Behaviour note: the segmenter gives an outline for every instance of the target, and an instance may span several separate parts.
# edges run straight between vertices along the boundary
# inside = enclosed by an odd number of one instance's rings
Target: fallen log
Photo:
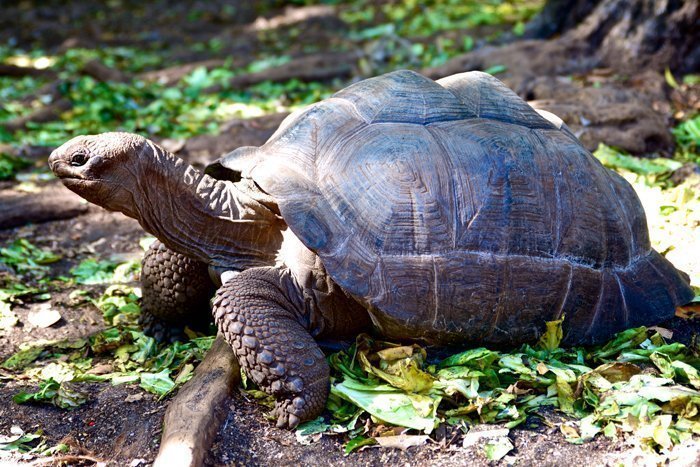
[[[86,62],[81,71],[85,74],[103,82],[111,81],[112,82],[126,82],[130,80],[129,76],[121,71],[107,66],[97,59]]]
[[[17,227],[31,223],[36,223],[73,218],[86,212],[88,208],[87,204],[78,196],[58,185],[42,189],[35,193],[20,192],[13,190],[0,190],[0,230]]]
[[[226,403],[233,389],[240,381],[240,368],[232,350],[219,334],[202,362],[196,369],[193,378],[185,384],[171,401],[165,414],[163,432],[160,448],[153,467],[194,467],[202,465],[206,454],[210,449],[227,409]]]
[[[49,77],[55,77],[55,71],[45,68],[39,68],[19,66],[8,64],[0,64],[0,76],[21,77],[28,76],[32,76],[36,77],[40,76]]]

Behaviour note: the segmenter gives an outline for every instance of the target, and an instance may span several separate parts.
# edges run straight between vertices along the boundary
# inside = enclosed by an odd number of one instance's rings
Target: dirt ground
[[[700,446],[697,441],[678,448],[668,455],[644,452],[635,438],[611,441],[601,435],[586,445],[571,445],[551,422],[560,420],[559,415],[550,412],[542,419],[533,417],[508,435],[516,449],[499,462],[488,462],[479,444],[463,446],[463,434],[457,431],[439,431],[430,443],[406,450],[369,448],[345,457],[342,436],[326,436],[310,446],[298,443],[293,432],[278,429],[264,417],[264,409],[238,392],[232,398],[225,420],[206,459],[206,465],[368,465],[441,465],[536,465],[540,466],[585,465],[700,465]],[[41,460],[0,452],[0,465],[19,463],[89,465],[96,461],[116,466],[146,465],[153,462],[158,449],[163,417],[169,399],[160,400],[136,387],[89,383],[90,402],[70,412],[46,405],[15,405],[11,399],[21,389],[35,389],[24,382],[6,378],[0,372],[0,434],[7,434],[15,424],[27,432],[42,430],[49,444],[64,443],[72,447],[70,456]],[[250,8],[244,8],[225,22],[204,8],[199,20],[188,23],[185,29],[172,28],[182,8],[167,8],[157,1],[133,18],[127,15],[113,17],[109,31],[99,22],[82,31],[79,25],[91,18],[91,9],[75,5],[59,14],[49,5],[32,13],[16,11],[16,22],[4,17],[0,39],[15,36],[45,44],[61,44],[62,48],[81,43],[129,43],[136,46],[154,36],[170,47],[172,59],[187,63],[235,55],[238,62],[247,62],[259,48],[272,47],[263,36],[244,28],[259,15]],[[142,255],[138,242],[145,234],[135,221],[84,203],[78,197],[66,192],[59,208],[54,208],[55,218],[11,228],[0,227],[0,247],[18,238],[27,238],[35,245],[61,254],[63,259],[52,265],[51,276],[63,274],[87,257],[130,259]],[[21,343],[33,340],[85,337],[104,327],[100,313],[92,305],[68,306],[70,288],[52,290],[51,306],[59,310],[63,319],[51,328],[39,329],[27,326],[27,314],[40,304],[29,302],[14,308],[21,324],[0,336],[0,361],[15,351]],[[284,115],[274,115],[246,121],[236,120],[223,127],[220,135],[194,137],[183,144],[165,141],[178,147],[179,155],[200,166],[237,146],[261,144],[274,130]],[[296,28],[307,28],[305,39],[291,41],[295,50],[307,44],[338,44],[339,20],[332,15],[320,14],[294,23]],[[3,182],[0,186],[0,204],[22,197],[34,207],[50,202],[48,193],[65,192],[57,180],[37,182],[39,193],[26,193],[19,183]],[[664,142],[668,132],[663,118],[671,109],[650,116],[648,109],[637,119],[600,123],[621,125],[630,130],[637,122]],[[215,53],[192,52],[175,44],[214,37],[237,38]],[[25,148],[40,167],[52,148]],[[647,94],[639,101],[651,106],[659,94]],[[149,29],[151,36],[135,34],[133,30]],[[648,130],[653,122],[661,122],[663,129]],[[495,429],[499,426],[476,426],[475,431]],[[555,92],[530,95],[549,99]],[[96,296],[105,287],[95,286],[91,290]],[[591,145],[599,141],[590,135]],[[215,12],[219,1],[209,8]]]

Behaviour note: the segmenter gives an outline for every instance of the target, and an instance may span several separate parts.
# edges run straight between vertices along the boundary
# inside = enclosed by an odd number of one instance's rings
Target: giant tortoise
[[[121,133],[79,136],[59,147],[50,157],[51,168],[69,189],[98,205],[130,215],[160,240],[147,255],[144,270],[144,308],[162,319],[180,320],[212,288],[207,269],[222,282],[213,300],[214,319],[249,376],[264,390],[275,395],[278,426],[292,427],[322,411],[329,389],[329,367],[315,339],[349,336],[369,328],[389,339],[410,339],[436,345],[478,345],[511,346],[536,340],[547,322],[564,316],[564,344],[595,344],[628,327],[653,324],[673,316],[675,308],[693,298],[688,279],[650,246],[644,211],[632,187],[624,179],[601,165],[554,115],[537,112],[493,76],[475,71],[434,81],[410,71],[399,71],[356,83],[327,99],[291,114],[263,147],[241,147],[214,163],[203,174],[140,135]]]

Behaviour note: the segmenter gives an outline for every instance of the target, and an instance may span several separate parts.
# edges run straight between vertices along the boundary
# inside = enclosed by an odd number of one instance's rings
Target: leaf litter
[[[363,333],[350,349],[332,354],[328,359],[332,369],[331,390],[328,405],[330,416],[302,424],[297,430],[297,438],[302,442],[312,442],[324,434],[347,433],[346,453],[372,445],[386,446],[398,439],[392,431],[386,441],[376,427],[396,425],[406,428],[408,433],[401,433],[402,447],[427,442],[427,436],[440,424],[455,425],[471,435],[470,428],[478,424],[497,423],[505,428],[493,437],[476,433],[470,438],[481,443],[485,456],[492,461],[502,459],[514,448],[507,431],[521,424],[530,416],[547,419],[552,408],[570,417],[569,422],[557,423],[568,442],[579,444],[589,441],[599,434],[612,438],[624,433],[635,434],[650,449],[669,449],[700,433],[700,359],[695,348],[689,348],[680,343],[668,343],[659,332],[642,327],[627,330],[618,334],[605,345],[594,347],[560,348],[563,319],[547,323],[546,331],[536,346],[524,345],[511,353],[482,348],[470,349],[437,361],[428,360],[426,350],[417,345],[403,346],[374,339]]]
[[[137,384],[144,390],[161,398],[165,397],[192,377],[195,364],[202,359],[214,340],[214,336],[199,335],[187,329],[189,341],[158,345],[152,337],[143,334],[139,324],[141,289],[128,284],[135,280],[140,272],[140,264],[134,260],[120,263],[89,258],[83,261],[71,270],[72,279],[66,278],[68,282],[91,286],[111,283],[98,298],[91,298],[89,291],[74,290],[70,297],[74,301],[91,303],[100,310],[108,327],[86,338],[67,340],[39,340],[20,345],[19,350],[0,364],[0,368],[14,373],[15,377],[37,383],[39,388],[33,392],[20,392],[12,399],[17,403],[48,403],[63,409],[72,409],[88,401],[88,393],[81,388],[81,382],[108,382],[112,384]],[[3,251],[3,262],[16,266],[27,262],[29,267],[24,269],[33,275],[44,263],[53,261],[58,257],[23,241],[14,243]],[[11,307],[20,297],[36,295],[42,290],[13,283],[8,287],[0,290],[0,325],[6,320]],[[61,317],[45,302],[31,318],[37,321],[34,325],[50,325]],[[43,278],[46,271],[38,270]]]

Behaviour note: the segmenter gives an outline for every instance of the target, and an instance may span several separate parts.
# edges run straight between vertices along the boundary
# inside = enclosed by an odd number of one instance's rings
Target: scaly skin
[[[142,314],[140,320],[145,332],[160,341],[171,341],[184,339],[183,327],[188,326],[194,329],[204,329],[211,321],[209,310],[209,299],[213,296],[215,289],[208,273],[207,265],[170,250],[159,241],[155,241],[149,248],[142,261]]]
[[[311,419],[319,415],[323,409],[329,392],[329,367],[321,350],[302,322],[308,322],[299,304],[288,295],[294,291],[284,286],[283,272],[277,268],[264,267],[246,270],[227,282],[218,290],[213,303],[213,311],[216,323],[233,349],[243,369],[261,389],[277,398],[277,403],[273,412],[279,428],[293,428],[302,421]]]

